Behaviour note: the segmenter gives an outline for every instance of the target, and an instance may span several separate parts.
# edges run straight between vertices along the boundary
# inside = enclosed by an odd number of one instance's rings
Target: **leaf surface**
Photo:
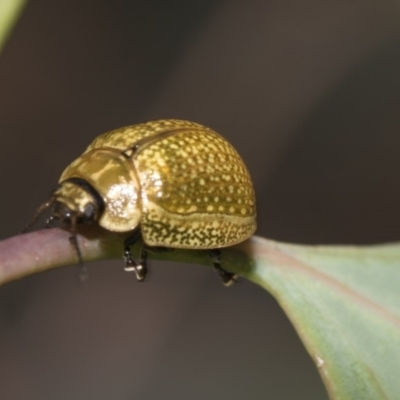
[[[262,286],[274,295],[294,325],[319,370],[323,380],[332,399],[360,399],[364,400],[391,399],[400,399],[400,245],[396,244],[363,247],[341,246],[307,246],[278,243],[255,237],[249,244],[256,264],[245,274],[249,279]]]

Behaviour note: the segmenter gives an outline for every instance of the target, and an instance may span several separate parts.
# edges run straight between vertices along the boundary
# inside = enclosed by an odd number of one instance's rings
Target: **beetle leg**
[[[73,235],[69,237],[69,241],[72,246],[73,246],[77,253],[79,263],[78,264],[78,278],[80,283],[81,283],[87,280],[89,276],[88,270],[87,266],[83,263],[82,257],[78,241],[75,232]],[[48,227],[47,225],[46,223],[46,227]]]
[[[221,267],[221,250],[219,249],[210,249],[209,251],[208,249],[209,256],[212,262],[214,267],[219,274],[223,282],[224,286],[228,287],[234,285],[237,281],[237,275],[233,273],[227,271]]]
[[[131,272],[130,271],[136,272],[135,273],[137,280],[141,282],[144,281],[148,271],[147,268],[147,253],[144,248],[144,246],[142,243],[140,254],[140,259],[139,264],[134,260],[131,253],[130,248],[133,245],[141,238],[141,233],[138,228],[132,235],[125,239],[124,244],[124,249],[125,271]]]

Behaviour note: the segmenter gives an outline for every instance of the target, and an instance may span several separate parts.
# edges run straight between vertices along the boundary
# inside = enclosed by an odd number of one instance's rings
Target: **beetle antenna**
[[[39,216],[43,213],[43,211],[49,208],[53,204],[54,200],[52,197],[51,199],[40,205],[40,206],[36,211],[34,215],[29,222],[23,229],[21,232],[22,233],[26,233],[34,224],[37,220]]]
[[[81,282],[85,281],[88,277],[88,271],[86,266],[83,261],[82,254],[79,245],[77,237],[76,226],[76,218],[74,217],[71,221],[71,231],[70,229],[71,235],[69,239],[69,240],[71,244],[74,248],[76,252],[78,259],[79,264],[78,265],[79,268],[78,273],[79,281]]]

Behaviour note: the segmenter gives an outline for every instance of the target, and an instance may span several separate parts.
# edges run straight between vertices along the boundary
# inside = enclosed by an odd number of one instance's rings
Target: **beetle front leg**
[[[207,251],[212,262],[214,267],[220,276],[223,282],[224,286],[228,287],[233,285],[238,282],[237,281],[237,275],[233,273],[229,272],[222,268],[221,263],[221,250],[219,249],[211,249]]]
[[[133,245],[141,238],[141,233],[139,229],[138,229],[129,237],[125,239],[124,244],[124,253],[125,267],[125,271],[131,272],[131,271],[135,272],[136,277],[139,282],[143,282],[145,279],[148,271],[147,268],[147,253],[145,249],[143,243],[140,251],[140,259],[139,264],[134,260],[131,253],[130,248]]]

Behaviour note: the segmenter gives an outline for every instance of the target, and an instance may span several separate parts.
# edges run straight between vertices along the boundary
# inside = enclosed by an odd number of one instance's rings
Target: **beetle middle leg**
[[[224,285],[224,286],[228,287],[234,285],[237,281],[237,275],[233,273],[226,271],[221,265],[221,250],[219,249],[211,249],[207,251],[212,262],[214,267],[220,276]]]
[[[137,279],[140,283],[144,281],[148,271],[147,266],[147,252],[143,243],[142,243],[140,251],[140,259],[138,263],[133,259],[130,249],[133,245],[137,243],[141,238],[141,232],[139,228],[133,232],[133,234],[124,240],[124,253],[125,267],[125,271],[134,271]]]

